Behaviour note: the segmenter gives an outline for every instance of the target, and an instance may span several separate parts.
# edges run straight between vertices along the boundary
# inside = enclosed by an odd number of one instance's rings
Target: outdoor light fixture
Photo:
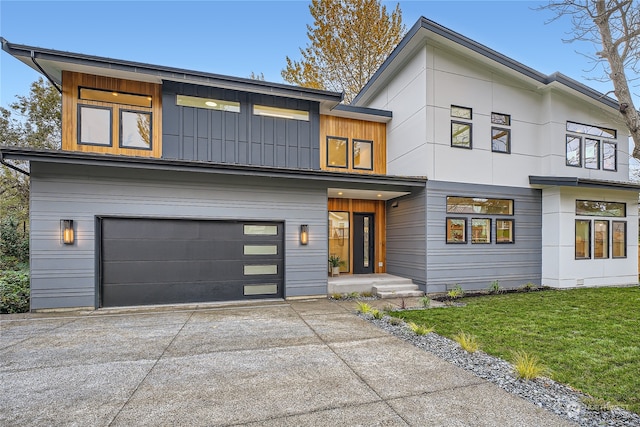
[[[74,234],[74,229],[73,220],[61,220],[61,228],[62,242],[66,245],[70,245],[74,244],[75,239]]]
[[[308,229],[308,225],[301,225],[300,230],[300,241],[301,245],[308,245],[309,238]]]

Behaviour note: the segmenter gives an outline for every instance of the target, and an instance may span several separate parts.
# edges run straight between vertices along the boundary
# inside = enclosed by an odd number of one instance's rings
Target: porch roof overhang
[[[637,183],[583,178],[575,177],[540,176],[529,176],[529,181],[531,185],[541,188],[550,187],[581,187],[596,188],[614,190],[623,190],[627,191],[640,192],[640,184]]]
[[[349,174],[329,171],[229,164],[214,163],[210,162],[138,157],[39,149],[16,147],[0,147],[0,162],[4,163],[8,160],[19,160],[35,162],[137,169],[148,170],[178,171],[231,176],[246,176],[277,179],[293,179],[326,186],[327,190],[334,189],[345,189],[355,194],[368,195],[372,199],[387,200],[417,191],[426,187],[426,177],[409,177],[363,174]]]

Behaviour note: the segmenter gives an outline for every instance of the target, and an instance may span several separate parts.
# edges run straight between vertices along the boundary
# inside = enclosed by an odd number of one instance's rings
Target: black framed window
[[[152,150],[152,136],[151,113],[131,110],[120,110],[120,147],[125,148]]]
[[[495,152],[505,153],[509,154],[511,151],[511,133],[510,129],[500,128],[496,127],[492,127],[491,131],[492,133],[492,151]]]
[[[612,221],[612,258],[627,258],[627,221]]]
[[[496,219],[496,243],[514,243],[514,219]]]
[[[607,141],[603,141],[602,146],[602,166],[603,170],[612,171],[617,171],[617,144],[613,142]]]
[[[373,170],[373,141],[353,139],[353,168],[358,169]]]
[[[344,168],[348,167],[348,138],[327,136],[327,166],[331,167]]]
[[[575,220],[575,259],[591,259],[591,220]]]
[[[582,153],[581,148],[582,142],[582,138],[577,136],[567,135],[566,138],[566,165],[574,167],[582,167]]]
[[[604,259],[609,258],[609,221],[603,220],[595,220],[594,223],[594,259]]]
[[[492,112],[491,115],[491,123],[500,125],[505,126],[510,126],[511,124],[511,119],[510,115],[499,113]]]
[[[112,146],[112,133],[111,129],[112,117],[112,108],[106,107],[78,104],[78,144],[89,145]]]
[[[486,244],[491,243],[491,219],[487,218],[471,218],[471,244]]]
[[[601,141],[589,138],[585,138],[585,168],[592,169],[600,169],[600,142]]]
[[[457,244],[463,244],[467,242],[466,233],[466,218],[446,218],[446,243]]]
[[[454,147],[472,149],[472,123],[467,123],[455,121],[451,121],[451,146]]]
[[[501,199],[474,197],[447,196],[446,201],[447,209],[447,213],[483,214],[506,215],[513,215],[514,211],[514,201],[510,199]]]
[[[576,200],[576,207],[575,209],[576,215],[612,217],[626,217],[626,203],[622,202],[609,202],[603,201],[581,200]]]

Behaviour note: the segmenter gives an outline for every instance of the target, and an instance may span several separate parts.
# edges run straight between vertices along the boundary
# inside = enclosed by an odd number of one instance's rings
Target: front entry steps
[[[328,294],[348,294],[354,292],[362,293],[365,292],[370,292],[382,298],[391,298],[420,297],[425,294],[419,290],[419,286],[414,284],[411,279],[408,279],[384,273],[382,274],[344,275],[337,277],[330,277],[328,280]]]

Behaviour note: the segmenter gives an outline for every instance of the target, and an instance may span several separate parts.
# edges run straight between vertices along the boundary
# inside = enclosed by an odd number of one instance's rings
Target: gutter
[[[5,161],[2,151],[0,151],[0,164],[1,164],[11,169],[21,173],[27,176],[31,176],[29,172]]]

